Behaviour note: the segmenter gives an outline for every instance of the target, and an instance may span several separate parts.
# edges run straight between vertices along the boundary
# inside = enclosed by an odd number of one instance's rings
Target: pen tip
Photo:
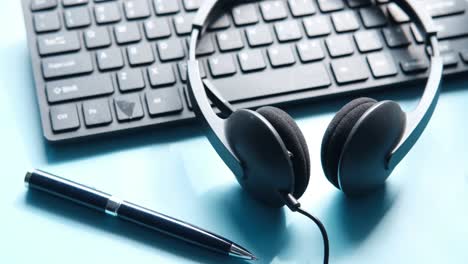
[[[232,244],[230,249],[229,254],[230,256],[239,258],[247,260],[258,260],[258,258],[247,250],[235,244]]]

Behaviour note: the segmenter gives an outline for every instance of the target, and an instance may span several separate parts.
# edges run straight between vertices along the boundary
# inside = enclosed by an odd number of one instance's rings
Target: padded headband
[[[431,54],[430,73],[422,96],[416,108],[411,112],[407,113],[406,127],[402,137],[399,142],[389,154],[387,164],[388,169],[393,169],[405,156],[421,135],[428,123],[434,111],[439,97],[440,85],[442,76],[443,64],[440,54],[436,28],[431,17],[420,3],[413,0],[393,0],[412,20],[423,35],[426,41],[426,45],[431,48]],[[208,126],[210,132],[208,138],[213,146],[234,173],[242,173],[238,158],[235,155],[227,142],[225,134],[225,120],[217,116],[211,106],[205,89],[210,89],[211,91],[215,88],[210,85],[208,80],[202,80],[199,67],[199,63],[196,57],[196,48],[199,40],[208,23],[217,13],[216,11],[229,4],[244,2],[237,0],[206,0],[199,9],[193,21],[191,37],[189,49],[188,74],[188,79],[189,93],[194,105],[194,110],[198,116],[203,119],[204,124]],[[219,96],[216,92],[212,92],[211,95],[217,97],[213,101],[218,108],[229,108],[228,103]]]

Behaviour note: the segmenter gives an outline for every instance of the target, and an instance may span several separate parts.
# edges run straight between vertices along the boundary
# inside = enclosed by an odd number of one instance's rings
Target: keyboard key
[[[88,49],[100,48],[110,46],[112,42],[111,41],[110,35],[108,30],[104,27],[95,27],[97,28],[89,29],[83,32],[85,44]]]
[[[85,98],[90,97],[110,94],[114,92],[114,89],[112,81],[109,75],[95,75],[93,76],[87,76],[49,82],[46,85],[46,91],[49,104],[50,103],[54,103]]]
[[[117,22],[121,20],[121,14],[118,6],[116,2],[111,2],[109,3],[102,3],[104,4],[95,5],[94,9],[96,22],[99,24],[103,24]]]
[[[322,12],[329,12],[341,10],[345,7],[343,1],[344,0],[317,0],[319,7]]]
[[[208,63],[210,71],[213,77],[219,77],[231,75],[235,74],[237,70],[233,59],[231,54],[227,54],[223,55],[213,56],[208,59]]]
[[[383,34],[386,42],[389,47],[392,48],[402,47],[410,45],[410,41],[409,38],[404,30],[400,27],[389,27],[391,28],[387,28],[383,29]]]
[[[449,67],[454,67],[458,65],[459,56],[454,52],[452,51],[448,51],[450,52],[444,52],[441,54],[444,66],[444,67],[448,68]]]
[[[136,66],[153,63],[155,60],[150,44],[146,43],[142,43],[140,44],[134,45],[127,47],[127,53],[129,62],[131,66]]]
[[[185,55],[184,49],[180,40],[178,39],[173,39],[165,41],[167,40],[157,42],[157,47],[159,55],[160,60],[164,62],[165,61],[175,60],[182,59],[186,56]]]
[[[87,0],[62,0],[62,3],[64,7],[66,7],[82,5],[88,4],[89,1]]]
[[[218,32],[216,36],[219,48],[222,51],[228,51],[240,49],[244,47],[241,36],[238,30],[232,30],[228,31],[224,31],[219,33]]]
[[[367,56],[367,60],[372,73],[375,78],[379,78],[393,76],[398,74],[397,69],[393,60],[388,54],[382,53],[377,53],[375,54],[371,54]]]
[[[118,48],[109,48],[104,50],[100,50],[96,52],[97,62],[98,66],[101,71],[122,68],[124,65],[124,63],[121,50]]]
[[[198,10],[198,9],[201,5],[201,0],[183,0],[183,4],[184,6],[186,11],[193,11]]]
[[[215,52],[215,48],[210,34],[205,34],[199,41],[196,50],[196,55],[200,55],[200,56],[204,55],[208,55],[213,53]],[[189,37],[187,40],[187,47],[189,47],[189,43],[190,39]]]
[[[274,26],[277,37],[280,42],[284,42],[288,41],[297,40],[302,38],[302,33],[296,21],[292,20],[290,21],[285,21],[277,23]]]
[[[262,70],[266,68],[266,66],[262,52],[259,50],[251,50],[247,51],[239,52],[238,56],[238,60],[242,71],[245,72],[250,72],[255,71]]]
[[[150,91],[146,93],[146,101],[148,109],[149,114],[153,117],[171,113],[178,112],[183,110],[182,102],[180,96],[179,89],[171,87],[172,88],[164,88]]]
[[[410,21],[410,17],[397,5],[394,3],[389,3],[387,7],[388,13],[393,21],[398,24],[406,23]]]
[[[160,18],[156,19],[147,21],[144,23],[144,27],[146,35],[146,37],[150,40],[168,37],[171,35],[171,30],[169,26],[169,24],[165,18]]]
[[[141,119],[144,115],[139,94],[130,94],[128,95],[119,96],[114,98],[114,103],[117,115],[117,119],[120,121],[131,121]]]
[[[126,0],[124,3],[124,9],[126,17],[130,20],[149,17],[151,15],[150,10],[150,8],[147,0]]]
[[[185,83],[187,80],[187,63],[185,62],[182,62],[178,63],[178,70],[181,81]],[[202,62],[200,65],[199,63],[201,78],[205,78],[206,77],[206,73],[204,69]]]
[[[359,51],[363,53],[368,52],[380,50],[384,47],[383,46],[379,36],[375,31],[359,31],[361,32],[357,32],[354,36],[354,39],[358,47]]]
[[[319,62],[317,63],[299,64],[294,66],[293,72],[290,67],[278,68],[274,70],[274,78],[271,77],[272,72],[268,71],[257,72],[254,74],[247,74],[237,75],[235,84],[233,85],[232,80],[228,78],[214,79],[213,83],[226,100],[231,101],[245,100],[260,97],[292,92],[301,90],[322,88],[330,86],[331,83],[328,72],[323,63]],[[255,89],[251,89],[253,82],[255,85]]]
[[[316,10],[311,0],[288,0],[288,3],[290,10],[294,17],[306,16],[307,15],[312,15],[316,13]]]
[[[300,60],[303,62],[309,62],[313,61],[322,60],[325,56],[325,55],[321,46],[320,42],[316,40],[312,40],[314,41],[303,41],[296,44],[296,48],[299,55]]]
[[[31,5],[31,10],[33,11],[37,11],[49,9],[55,8],[58,5],[57,0],[32,0]]]
[[[232,10],[232,15],[234,22],[237,26],[241,26],[253,24],[256,24],[259,20],[256,8],[257,7],[253,4],[245,4],[234,7]]]
[[[70,8],[65,10],[64,13],[64,17],[65,23],[68,29],[72,29],[77,28],[89,26],[91,23],[91,19],[88,8],[86,7],[78,7],[74,8]]]
[[[462,50],[460,53],[460,55],[462,59],[465,63],[468,63],[468,49],[464,49],[466,50]]]
[[[348,36],[344,35],[346,36],[336,36],[330,37],[326,39],[326,45],[328,49],[330,56],[334,58],[339,57],[350,55],[354,53],[353,45]]]
[[[141,69],[126,69],[120,71],[116,73],[117,77],[117,82],[119,86],[119,89],[123,92],[138,90],[145,88],[145,84],[143,76]]]
[[[352,8],[363,7],[363,6],[367,6],[372,4],[372,0],[347,0],[348,5]]]
[[[350,58],[346,58],[334,60],[331,63],[332,70],[334,74],[336,80],[338,84],[345,84],[367,80],[369,77],[369,71],[367,65],[363,62],[362,58],[358,57],[354,58],[352,57]]]
[[[272,47],[268,49],[268,56],[272,67],[279,67],[291,65],[295,63],[295,60],[294,55],[290,47],[288,46],[280,46],[276,47]]]
[[[176,81],[172,65],[168,64],[161,64],[159,65],[153,66],[149,68],[148,69],[148,75],[150,83],[152,87],[158,87],[170,85],[174,84]]]
[[[135,23],[129,23],[127,24],[123,24],[117,25],[114,29],[115,36],[117,43],[122,44],[126,44],[140,41],[141,39],[141,35],[137,24]]]
[[[257,25],[259,26],[252,27],[245,29],[247,40],[250,46],[253,47],[268,45],[274,42],[273,41],[273,40],[270,30],[267,25]]]
[[[96,99],[98,100],[87,101],[83,103],[83,113],[85,124],[88,127],[102,126],[112,123],[112,116],[110,110],[108,99]]]
[[[428,2],[425,7],[428,10],[432,17],[439,17],[452,15],[464,13],[465,11],[466,5],[465,1],[461,0],[444,0],[443,2],[437,1],[426,1]]]
[[[34,23],[35,31],[38,33],[48,32],[52,31],[56,31],[60,29],[61,27],[60,19],[56,11],[49,11],[48,12],[44,12],[37,14],[34,15]]]
[[[266,1],[260,2],[260,9],[264,20],[268,22],[269,21],[279,20],[283,19],[287,17],[287,12],[286,7],[285,7],[283,2],[278,0],[270,0]]]
[[[435,24],[438,31],[437,37],[441,40],[465,36],[468,36],[468,27],[460,25],[468,25],[468,16],[455,16],[453,17],[446,17],[435,20]]]
[[[405,72],[407,74],[411,74],[418,73],[426,71],[429,67],[429,63],[426,60],[416,59],[411,58],[400,62],[400,65],[404,73]]]
[[[345,32],[354,31],[358,30],[360,26],[356,16],[353,11],[341,11],[332,14],[331,18],[336,31],[336,32],[340,33]]]
[[[331,33],[331,30],[330,25],[326,17],[322,16],[316,17],[318,16],[314,17],[310,17],[303,19],[303,23],[306,33],[308,37],[315,37],[327,35]]]
[[[179,35],[183,35],[188,34],[191,32],[192,28],[192,23],[195,13],[191,14],[187,14],[175,16],[173,19],[173,23],[176,30],[176,33]]]
[[[377,7],[370,7],[366,8],[360,9],[359,13],[365,27],[368,28],[382,27],[386,25],[387,23],[387,19],[381,8]]]
[[[47,58],[42,61],[42,65],[43,75],[46,79],[50,78],[70,76],[80,74],[89,73],[93,71],[93,65],[89,54],[83,54],[78,54],[57,56],[51,58]]]
[[[77,130],[80,126],[80,124],[76,106],[73,104],[68,105],[52,106],[50,109],[50,115],[52,126],[52,130],[57,133],[69,131],[73,130]]]
[[[79,39],[76,32],[63,32],[45,35],[38,36],[38,50],[40,55],[48,55],[67,52],[75,51],[80,50],[81,46]]]
[[[179,5],[178,2],[180,1],[168,0],[153,0],[154,5],[156,14],[159,15],[163,15],[176,13],[180,11]]]
[[[211,23],[208,27],[209,30],[215,30],[226,29],[230,27],[231,23],[227,15],[225,14],[220,16]]]

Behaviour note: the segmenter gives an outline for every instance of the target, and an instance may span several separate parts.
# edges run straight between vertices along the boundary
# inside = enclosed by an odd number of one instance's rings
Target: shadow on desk
[[[29,190],[26,195],[26,204],[40,209],[48,213],[61,216],[69,220],[73,220],[86,225],[131,239],[132,240],[150,245],[185,259],[202,263],[216,263],[235,264],[246,263],[245,261],[221,255],[192,245],[182,241],[131,223],[115,218],[111,217],[99,212],[35,190]]]
[[[387,185],[371,194],[361,197],[347,197],[341,193],[336,195],[327,206],[325,217],[326,224],[330,234],[332,255],[338,256],[345,256],[352,253],[362,243],[369,237],[390,210],[398,197],[398,192],[397,188],[392,188],[387,183]]]

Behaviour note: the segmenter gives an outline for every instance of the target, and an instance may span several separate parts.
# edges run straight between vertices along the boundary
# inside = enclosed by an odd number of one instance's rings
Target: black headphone
[[[267,106],[254,111],[246,109],[234,110],[230,104],[219,95],[216,89],[209,80],[201,78],[199,63],[196,58],[196,49],[199,39],[218,8],[228,3],[238,3],[243,1],[223,0],[208,0],[203,3],[193,21],[189,50],[188,73],[188,89],[196,114],[207,128],[209,141],[223,160],[235,175],[238,181],[247,192],[257,199],[270,206],[279,207],[286,205],[292,210],[305,214],[317,223],[321,229],[325,242],[325,262],[328,262],[328,240],[325,230],[319,221],[300,209],[300,205],[297,200],[303,195],[309,182],[310,168],[309,153],[305,137],[291,116],[278,108]],[[406,114],[395,101],[378,102],[369,98],[356,99],[347,104],[336,114],[326,131],[322,142],[321,157],[324,172],[328,180],[336,187],[348,195],[357,195],[366,193],[383,185],[393,170],[409,151],[425,129],[435,109],[438,99],[443,67],[437,36],[437,31],[429,14],[413,0],[394,0],[411,18],[425,38],[431,57],[430,73],[424,92],[416,109]],[[209,100],[223,113],[227,118],[220,118],[211,107]]]

